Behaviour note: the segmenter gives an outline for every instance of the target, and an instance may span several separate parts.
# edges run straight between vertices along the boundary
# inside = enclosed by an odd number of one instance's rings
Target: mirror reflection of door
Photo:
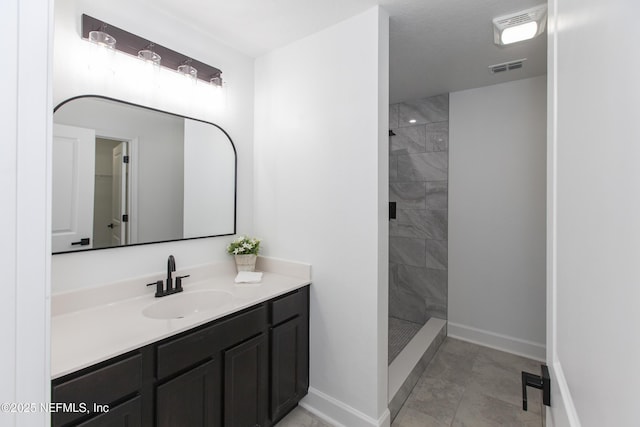
[[[93,247],[93,213],[95,150],[95,131],[91,129],[54,124],[53,140],[52,213],[52,248],[54,252],[60,252]]]
[[[113,149],[112,156],[112,169],[113,173],[112,180],[112,224],[115,224],[111,229],[111,246],[117,246],[129,244],[128,237],[128,221],[124,221],[128,214],[128,206],[127,202],[128,198],[128,154],[126,142],[122,142]]]
[[[122,221],[127,214],[128,186],[127,149],[128,143],[124,141],[98,137],[95,141],[96,150],[95,169],[94,216],[93,224],[94,248],[118,246],[128,244],[128,223]]]

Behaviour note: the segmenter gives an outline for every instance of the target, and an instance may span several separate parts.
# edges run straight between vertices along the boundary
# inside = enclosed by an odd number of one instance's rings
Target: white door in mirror
[[[95,131],[90,129],[54,124],[53,145],[52,229],[52,252],[60,252],[72,250],[79,248],[92,248],[94,197],[95,139]]]
[[[127,142],[122,142],[113,149],[112,158],[112,202],[111,206],[112,210],[111,215],[112,216],[110,225],[111,231],[111,246],[119,246],[128,244],[127,234],[127,223],[122,220],[127,213],[127,165],[124,161],[125,156],[127,156]]]

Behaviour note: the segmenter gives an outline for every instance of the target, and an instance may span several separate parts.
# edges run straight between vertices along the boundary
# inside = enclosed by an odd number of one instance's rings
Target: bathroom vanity
[[[165,305],[179,295],[153,299],[152,289],[146,288],[144,295],[105,303],[106,289],[96,289],[92,295],[102,303],[82,308],[79,301],[88,295],[63,295],[54,300],[54,315],[52,321],[52,401],[67,404],[51,415],[53,426],[257,426],[271,426],[297,405],[308,389],[309,297],[309,278],[290,276],[266,271],[260,284],[237,285],[232,282],[235,275],[232,266],[217,266],[215,271],[197,271],[192,273],[193,283],[185,286],[184,295],[200,296],[208,292],[222,292],[232,295],[220,307],[193,313],[180,318],[149,318],[140,313],[157,303]],[[131,283],[123,283],[113,287],[113,292],[130,288]]]
[[[51,328],[52,426],[216,426],[241,427],[272,426],[296,405],[308,390],[310,265],[259,257],[257,268],[265,273],[259,284],[235,284],[235,264],[230,261],[175,272],[176,259],[170,255],[165,279],[160,274],[53,295]],[[102,96],[85,95],[65,100],[54,109],[54,188],[52,240],[53,253],[62,253],[227,235],[236,233],[236,149],[228,133],[218,125]],[[59,276],[52,289],[67,289]],[[168,200],[179,200],[184,203],[164,203]]]

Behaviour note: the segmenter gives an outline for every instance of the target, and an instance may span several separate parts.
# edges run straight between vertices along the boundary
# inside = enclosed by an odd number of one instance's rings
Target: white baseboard
[[[325,420],[329,423],[337,427],[390,427],[390,413],[387,407],[379,419],[374,419],[344,403],[312,387],[309,387],[308,394],[299,404],[305,409],[317,416]]]
[[[547,421],[546,425],[553,427],[580,427],[581,424],[575,408],[571,394],[560,362],[556,360],[551,367],[551,407],[546,409]]]
[[[512,337],[459,324],[448,322],[448,336],[488,347],[497,349],[543,362],[546,360],[546,345]]]

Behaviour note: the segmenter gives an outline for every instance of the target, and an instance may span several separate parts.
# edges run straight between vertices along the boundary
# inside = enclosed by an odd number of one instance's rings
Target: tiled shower
[[[447,94],[390,105],[389,200],[396,203],[397,217],[389,222],[389,287],[389,364],[411,339],[431,317],[447,320],[447,271],[448,265],[447,242],[448,218],[447,214],[448,190],[449,101]]]

